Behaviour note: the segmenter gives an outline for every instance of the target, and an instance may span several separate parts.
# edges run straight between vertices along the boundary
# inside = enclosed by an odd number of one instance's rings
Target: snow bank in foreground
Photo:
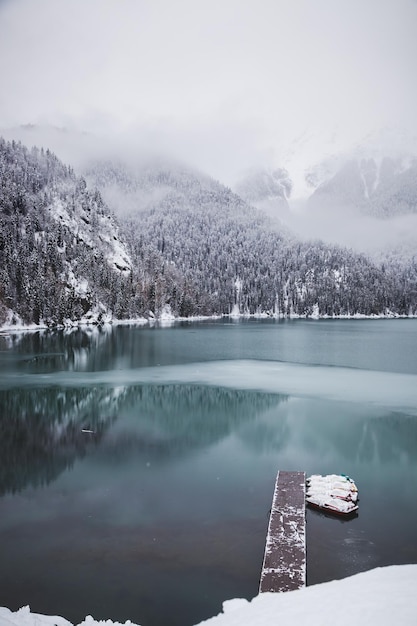
[[[396,623],[405,626],[416,624],[417,608],[417,597],[415,593],[417,578],[417,564],[379,568],[344,579],[313,586],[298,591],[276,594],[266,593],[255,597],[250,603],[244,600],[234,600],[223,603],[224,613],[201,623],[207,626],[261,626],[277,624],[281,626],[334,626],[335,622],[339,626],[367,626],[375,624],[379,626],[388,626]]]
[[[404,565],[379,568],[344,579],[313,586],[297,591],[282,593],[265,593],[255,597],[251,602],[241,599],[227,600],[223,606],[223,613],[200,623],[206,626],[265,626],[279,624],[283,626],[334,626],[335,622],[339,626],[367,626],[374,624],[381,626],[390,626],[395,623],[405,626],[415,626],[417,613],[417,595],[415,591],[417,580],[417,565]],[[12,612],[5,608],[0,608],[0,626],[72,626],[70,622],[62,618],[31,613],[28,606],[16,612]],[[96,621],[89,616],[78,626],[123,626],[119,622],[105,621]],[[124,626],[138,626],[128,620]]]

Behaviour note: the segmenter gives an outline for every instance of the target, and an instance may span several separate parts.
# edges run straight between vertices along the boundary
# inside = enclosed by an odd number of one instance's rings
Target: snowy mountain
[[[404,266],[412,263],[417,251],[417,137],[399,128],[381,128],[369,133],[343,126],[332,128],[325,125],[321,128],[309,128],[297,138],[289,137],[281,146],[275,161],[285,167],[293,184],[292,194],[289,199],[290,211],[280,216],[286,226],[303,239],[319,238],[332,244],[338,243],[370,256],[377,262],[384,260],[389,265],[393,259]]]
[[[350,142],[342,141],[337,132],[333,133],[331,141],[323,140],[321,148],[316,150],[313,157],[309,155],[309,141],[312,137],[306,137],[305,142],[300,144],[299,161],[305,159],[304,170],[304,179],[308,186],[304,191],[304,196],[309,198],[310,207],[328,207],[334,210],[356,210],[362,213],[379,217],[389,217],[417,212],[417,138],[400,129],[382,128]]]
[[[310,197],[310,206],[330,206],[337,210],[356,209],[363,213],[384,218],[417,213],[417,159],[383,157],[378,162],[375,158],[363,159],[352,159],[345,162],[332,177],[321,183]]]
[[[276,161],[287,170],[293,185],[292,199],[307,199],[319,188],[325,189],[328,183],[337,177],[342,187],[346,178],[352,177],[352,181],[357,181],[358,173],[354,171],[355,167],[359,169],[361,182],[359,186],[363,189],[361,200],[371,195],[393,169],[397,174],[409,168],[417,156],[417,136],[400,127],[384,127],[366,131],[341,124],[335,127],[327,126],[306,128],[298,137],[288,136],[277,148]],[[347,167],[345,177],[339,173]]]
[[[116,304],[116,290],[127,284],[131,273],[131,261],[125,245],[119,240],[117,224],[97,192],[88,192],[84,179],[76,177],[72,169],[66,166],[51,152],[35,148],[29,150],[17,142],[9,143],[0,138],[0,276],[0,323],[62,323],[67,319],[78,320],[82,318],[96,320],[108,314]]]
[[[146,266],[147,297],[152,311],[158,315],[167,303],[175,314],[186,316],[197,314],[233,314],[314,315],[369,314],[400,310],[397,305],[401,298],[401,311],[408,313],[415,305],[414,268],[398,271],[398,266],[380,268],[365,257],[343,248],[318,241],[301,241],[271,223],[268,217],[218,182],[183,166],[152,163],[133,171],[120,163],[97,162],[87,174],[89,182],[97,185],[115,211],[124,206],[129,206],[129,213],[121,217],[121,229],[132,250],[133,258]],[[270,180],[260,175],[260,184],[248,186],[257,195],[270,188]],[[406,270],[409,287],[406,305],[402,300],[403,291],[398,282]],[[281,176],[275,186],[281,190],[287,175]],[[115,201],[106,193],[110,187]]]
[[[0,268],[0,326],[17,323],[54,325],[81,321],[99,322],[108,319],[172,316],[265,314],[274,316],[363,315],[408,315],[417,311],[417,266],[415,260],[400,265],[394,258],[382,265],[342,247],[317,241],[301,241],[228,188],[202,173],[167,159],[95,161],[84,171],[85,178],[79,177],[50,152],[0,140]],[[281,171],[270,177],[258,176],[259,185],[248,186],[256,195],[289,194],[290,186],[285,172]]]

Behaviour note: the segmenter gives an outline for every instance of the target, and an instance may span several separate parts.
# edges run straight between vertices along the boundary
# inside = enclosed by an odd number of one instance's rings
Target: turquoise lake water
[[[379,566],[417,562],[417,320],[258,320],[234,321],[221,320],[167,327],[121,327],[53,333],[0,335],[0,605],[15,610],[28,603],[33,611],[60,615],[78,624],[88,613],[98,619],[131,620],[144,626],[191,626],[220,612],[222,601],[234,597],[250,598],[257,594],[270,506],[276,474],[279,469],[322,473],[345,472],[355,479],[360,492],[359,517],[345,521],[307,510],[307,583],[315,584]]]

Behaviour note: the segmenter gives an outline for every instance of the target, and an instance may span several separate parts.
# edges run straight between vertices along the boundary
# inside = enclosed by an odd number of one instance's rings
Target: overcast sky
[[[260,163],[279,166],[283,146],[313,125],[319,137],[336,126],[347,141],[385,123],[400,124],[408,133],[417,129],[417,2],[413,0],[0,0],[0,128],[23,124],[50,124],[98,133],[115,133],[137,138],[138,143],[169,149],[227,182],[239,169]]]

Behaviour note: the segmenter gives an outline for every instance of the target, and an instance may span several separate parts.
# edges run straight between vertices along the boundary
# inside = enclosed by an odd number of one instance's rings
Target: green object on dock
[[[305,533],[305,472],[296,472],[278,471],[269,522],[259,592],[277,592],[294,590],[304,587],[306,583],[306,556]]]

